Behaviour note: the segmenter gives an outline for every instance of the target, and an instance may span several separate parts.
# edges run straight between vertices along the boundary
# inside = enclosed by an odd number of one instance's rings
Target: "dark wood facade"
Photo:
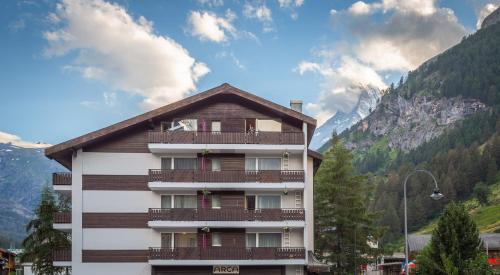
[[[83,175],[82,182],[82,190],[114,190],[145,191],[149,190],[148,183],[149,177],[144,175]]]
[[[82,227],[85,228],[148,228],[147,221],[148,223],[148,213],[82,213]]]

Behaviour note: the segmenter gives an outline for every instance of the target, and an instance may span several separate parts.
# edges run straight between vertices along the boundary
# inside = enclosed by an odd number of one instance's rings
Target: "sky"
[[[287,107],[291,98],[304,100],[304,113],[317,118],[319,125],[338,111],[350,111],[355,105],[362,90],[368,87],[383,89],[423,62],[457,43],[465,36],[476,31],[482,19],[499,6],[500,0],[384,0],[366,1],[328,0],[231,0],[141,1],[69,0],[55,1],[3,0],[0,6],[0,142],[10,142],[24,146],[37,146],[37,142],[56,144],[222,84],[227,83]]]

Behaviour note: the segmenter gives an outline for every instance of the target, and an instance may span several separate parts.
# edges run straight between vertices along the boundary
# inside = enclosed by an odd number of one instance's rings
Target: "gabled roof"
[[[134,117],[112,125],[50,147],[45,150],[45,155],[50,158],[56,158],[57,156],[66,155],[85,146],[97,141],[105,137],[127,129],[140,124],[147,123],[160,116],[166,115],[187,107],[191,105],[218,95],[224,95],[229,94],[238,96],[244,99],[281,114],[287,117],[300,120],[308,124],[308,140],[309,142],[316,126],[316,120],[313,118],[265,99],[239,89],[228,84],[224,84],[173,103],[164,106]]]

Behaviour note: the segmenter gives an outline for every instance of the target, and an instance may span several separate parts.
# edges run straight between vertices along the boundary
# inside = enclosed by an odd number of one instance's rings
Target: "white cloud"
[[[477,17],[476,28],[479,29],[481,28],[481,25],[485,18],[494,11],[498,8],[500,7],[500,4],[491,3],[487,3],[489,4],[484,5],[482,9],[480,10],[478,15]]]
[[[296,10],[296,9],[300,7],[304,4],[304,0],[278,0],[278,5],[279,3],[280,8],[285,9],[290,11],[290,15],[293,20],[297,20],[298,18],[298,14]]]
[[[348,12],[354,15],[366,15],[371,14],[378,11],[386,12],[395,11],[406,13],[414,13],[422,16],[426,16],[436,13],[436,6],[437,0],[383,0],[378,2],[368,3],[361,1],[356,2],[348,8]]]
[[[243,7],[243,14],[246,18],[255,19],[260,22],[263,23],[263,32],[269,32],[274,31],[274,27],[272,25],[273,21],[272,14],[271,10],[265,5],[265,3],[261,5],[253,5],[249,3],[246,3]]]
[[[417,68],[420,64],[457,43],[467,33],[465,28],[460,23],[452,10],[444,7],[439,7],[436,0],[381,0],[370,3],[359,1],[342,11],[333,10],[329,12],[335,25],[346,27],[348,32],[352,34],[352,40],[338,42],[333,46],[325,46],[319,51],[315,51],[317,61],[302,61],[295,70],[302,74],[308,71],[315,72],[321,76],[321,94],[317,101],[307,105],[310,111],[323,118],[329,114],[333,114],[339,110],[349,113],[355,105],[363,89],[382,89],[387,85],[384,81],[388,77],[382,77],[390,74],[400,75]]]
[[[65,0],[57,5],[57,9],[52,17],[60,19],[55,30],[45,32],[44,36],[49,44],[44,53],[48,57],[63,56],[71,52],[77,52],[78,56],[69,67],[77,71],[85,78],[100,80],[109,83],[114,90],[129,92],[143,97],[143,106],[147,108],[157,107],[183,98],[196,89],[196,85],[200,78],[211,71],[204,63],[198,62],[192,57],[186,49],[169,37],[156,34],[153,29],[153,23],[142,17],[135,19],[130,16],[124,8],[116,4],[108,3],[102,0]]]
[[[278,0],[279,6],[282,8],[295,7],[299,7],[303,5],[304,1],[305,0]]]
[[[241,63],[239,59],[235,56],[233,52],[232,52],[223,51],[218,53],[214,56],[217,58],[226,58],[232,61],[235,66],[242,70],[246,70],[246,66]]]
[[[15,135],[0,131],[0,143],[4,143],[5,144],[9,143],[16,146],[26,148],[45,148],[51,146],[51,144],[43,143],[36,143],[22,140],[20,137]]]
[[[200,38],[200,40],[210,40],[217,43],[227,41],[229,36],[226,34],[231,34],[232,36],[236,36],[236,31],[235,27],[230,22],[235,19],[235,14],[229,10],[227,18],[217,17],[217,15],[213,13],[205,11],[201,12],[196,11],[192,11],[189,16],[188,21],[189,26],[191,30],[191,34]]]
[[[197,2],[201,5],[206,5],[210,7],[217,7],[225,5],[223,0],[197,0]]]

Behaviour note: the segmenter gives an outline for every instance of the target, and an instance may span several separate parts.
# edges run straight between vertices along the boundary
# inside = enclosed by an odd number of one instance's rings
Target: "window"
[[[257,119],[257,129],[258,131],[275,132],[281,132],[281,122],[274,120],[265,120]]]
[[[258,208],[264,209],[277,208],[281,208],[281,197],[279,196],[264,195],[262,196],[258,196]]]
[[[172,233],[161,233],[161,247],[164,248],[168,248],[172,247]]]
[[[221,246],[221,238],[220,233],[216,232],[213,232],[211,236],[212,238],[212,246]]]
[[[256,158],[246,158],[245,161],[245,170],[248,171],[252,171],[257,170],[256,163]]]
[[[221,122],[219,121],[212,121],[211,126],[211,131],[216,133],[220,133],[221,131]]]
[[[170,195],[162,195],[161,198],[161,208],[172,208],[172,196]]]
[[[259,241],[258,246],[261,247],[281,247],[281,234],[279,233],[259,233]]]
[[[162,157],[161,160],[161,169],[166,170],[170,170],[171,168],[172,158],[168,157]]]
[[[174,169],[178,169],[183,170],[181,169],[188,170],[196,170],[197,168],[197,159],[195,158],[175,158],[174,161]]]
[[[281,159],[279,158],[259,158],[259,170],[281,170]]]
[[[212,207],[213,208],[221,208],[220,200],[220,196],[218,195],[212,195],[211,199]]]
[[[160,124],[160,130],[161,132],[165,132],[171,128],[172,124],[172,122],[170,122],[162,121]]]
[[[211,159],[212,172],[213,171],[221,171],[221,163],[220,159]]]
[[[195,233],[175,233],[174,236],[174,246],[177,247],[197,247],[197,234]]]
[[[197,196],[195,195],[174,195],[174,208],[197,208]]]
[[[255,233],[247,233],[246,236],[246,247],[257,247],[256,235],[258,235]]]
[[[181,119],[183,120],[174,121],[173,125],[172,126],[169,130],[174,131],[197,131],[197,119]]]

